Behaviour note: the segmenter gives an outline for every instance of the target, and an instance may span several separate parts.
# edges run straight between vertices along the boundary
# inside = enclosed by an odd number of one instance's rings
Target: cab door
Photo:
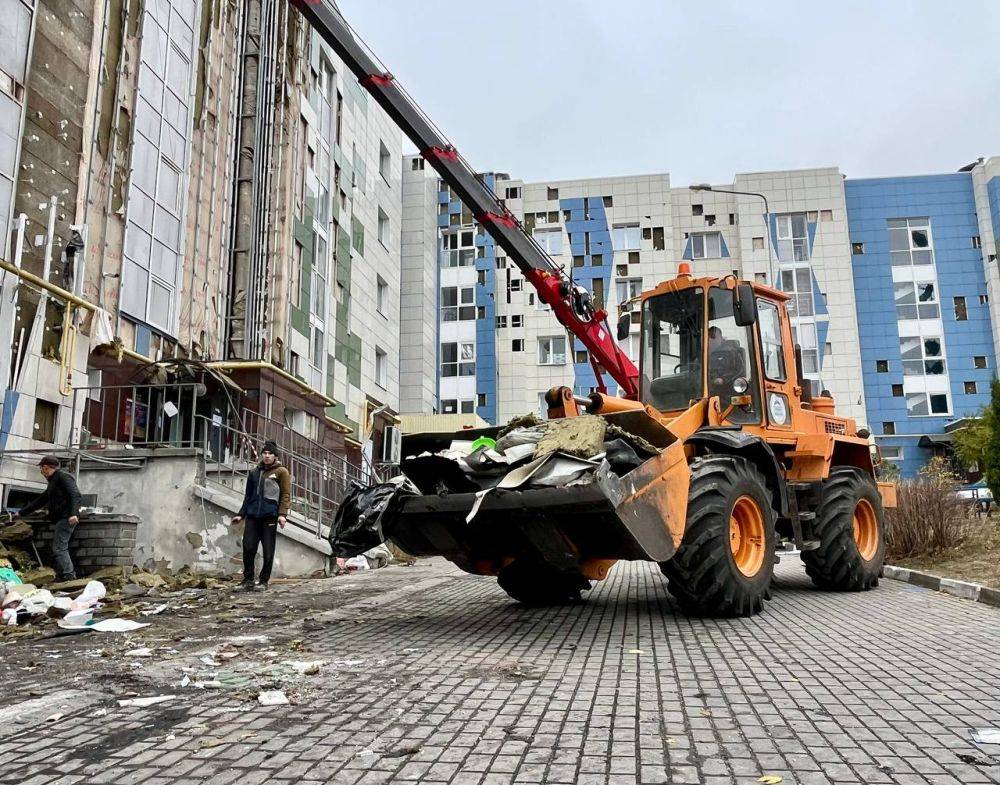
[[[789,358],[793,356],[792,352],[786,350],[791,344],[787,326],[781,318],[782,310],[776,302],[763,298],[757,297],[758,330],[764,391],[764,410],[768,426],[779,429],[792,429],[792,402],[789,397],[793,393],[795,369],[789,366]]]

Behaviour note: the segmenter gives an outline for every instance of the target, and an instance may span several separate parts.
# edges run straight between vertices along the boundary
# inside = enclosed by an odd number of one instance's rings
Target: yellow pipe
[[[43,289],[65,301],[94,313],[98,310],[96,306],[57,286],[29,272],[18,268],[5,260],[0,259],[0,269],[7,271],[38,287]]]

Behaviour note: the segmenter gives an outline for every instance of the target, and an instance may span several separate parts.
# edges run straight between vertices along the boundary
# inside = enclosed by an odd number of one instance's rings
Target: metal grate
[[[846,435],[846,427],[845,423],[828,420],[824,420],[824,426],[826,433],[841,435]]]

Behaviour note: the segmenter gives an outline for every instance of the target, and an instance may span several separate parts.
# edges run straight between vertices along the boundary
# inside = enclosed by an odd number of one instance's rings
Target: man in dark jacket
[[[247,591],[254,590],[254,564],[258,547],[263,545],[263,562],[259,578],[259,590],[267,590],[275,552],[277,526],[284,528],[289,510],[291,480],[289,472],[278,461],[276,443],[268,440],[263,446],[261,463],[250,474],[247,480],[243,504],[237,516],[232,519],[234,525],[245,519],[243,542],[243,558],[244,570],[241,588]]]
[[[69,544],[76,526],[79,521],[79,510],[81,502],[81,495],[74,477],[61,468],[60,462],[57,457],[49,455],[42,458],[39,464],[40,473],[47,479],[47,489],[19,510],[18,517],[23,517],[43,507],[47,508],[49,521],[54,524],[52,552],[60,580],[75,580],[74,568],[69,552]]]

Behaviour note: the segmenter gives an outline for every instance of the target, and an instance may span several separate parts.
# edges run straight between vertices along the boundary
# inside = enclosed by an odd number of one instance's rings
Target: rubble
[[[589,459],[603,452],[607,424],[603,417],[593,415],[579,416],[553,420],[549,422],[544,434],[534,449],[534,457],[538,458],[551,453],[559,452],[579,458]]]

